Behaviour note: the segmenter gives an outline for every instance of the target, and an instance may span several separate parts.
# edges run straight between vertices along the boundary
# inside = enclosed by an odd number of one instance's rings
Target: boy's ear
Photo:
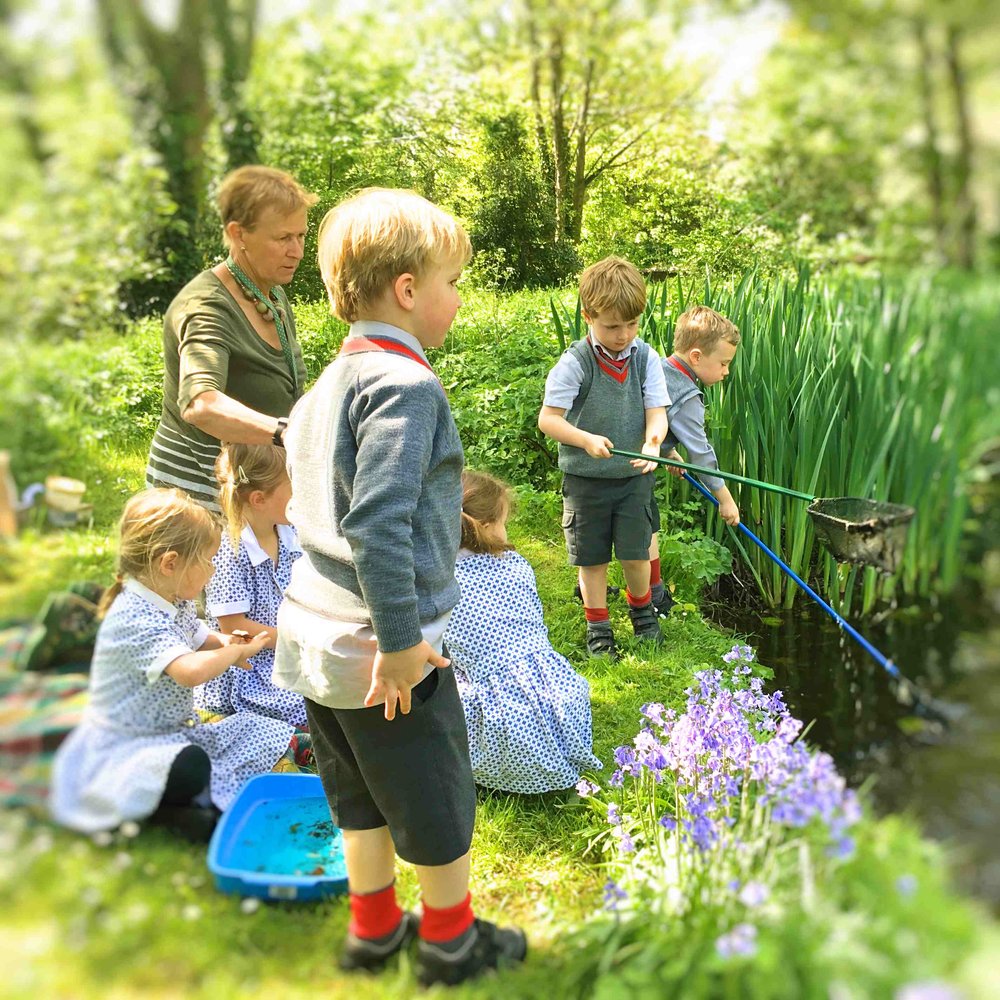
[[[587,325],[593,326],[593,318],[586,310],[581,308],[581,314]]]
[[[699,363],[703,356],[703,352],[700,348],[694,347],[688,353],[688,357],[689,361],[695,364]]]
[[[415,276],[411,273],[405,272],[397,276],[393,283],[392,288],[397,304],[403,309],[410,312],[414,307],[414,296]]]
[[[161,575],[168,576],[174,575],[177,571],[179,564],[179,553],[171,549],[159,558],[157,567]]]

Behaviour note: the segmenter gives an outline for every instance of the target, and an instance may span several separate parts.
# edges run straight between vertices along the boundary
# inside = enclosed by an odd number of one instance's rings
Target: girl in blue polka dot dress
[[[465,712],[474,777],[479,786],[520,793],[537,793],[569,788],[578,782],[582,770],[602,767],[592,751],[591,717],[588,684],[550,644],[532,568],[507,540],[506,525],[514,497],[508,486],[489,474],[467,470],[463,475],[462,540],[455,571],[463,594],[451,617],[444,637]]]
[[[203,724],[195,711],[193,689],[234,666],[247,668],[247,661],[264,647],[266,632],[251,637],[220,635],[198,620],[194,602],[213,573],[212,559],[220,544],[220,529],[213,513],[177,489],[150,489],[130,499],[120,521],[119,574],[101,602],[105,615],[98,632],[90,674],[89,699],[83,720],[57,751],[53,768],[51,810],[57,822],[86,833],[112,829],[127,820],[152,819],[193,840],[207,840],[220,810],[226,808],[247,779],[270,770],[286,754],[294,728],[286,723],[241,712],[217,723]]]
[[[293,529],[285,512],[291,497],[291,485],[285,466],[285,450],[273,445],[230,444],[223,448],[215,465],[220,487],[220,502],[229,528],[214,559],[216,571],[206,589],[206,610],[221,632],[268,633],[264,648],[252,659],[250,671],[230,670],[200,689],[195,703],[206,711],[223,714],[246,711],[281,720],[303,730],[307,725],[303,695],[277,687],[272,681],[278,610],[291,577],[292,565],[302,554]]]

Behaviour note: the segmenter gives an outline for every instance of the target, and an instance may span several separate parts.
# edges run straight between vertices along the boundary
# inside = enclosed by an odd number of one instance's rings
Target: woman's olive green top
[[[211,270],[200,273],[179,292],[165,313],[163,338],[164,358],[163,402],[161,418],[151,445],[146,473],[147,486],[178,487],[216,511],[218,488],[214,467],[222,442],[185,421],[181,415],[194,398],[206,391],[217,390],[257,411],[275,417],[287,416],[302,390],[306,376],[301,350],[296,338],[294,319],[283,289],[277,292],[287,318],[286,328],[298,376],[294,382],[282,349],[269,346],[251,326],[238,302]]]

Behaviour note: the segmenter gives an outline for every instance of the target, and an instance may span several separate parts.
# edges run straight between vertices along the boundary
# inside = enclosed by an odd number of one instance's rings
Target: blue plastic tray
[[[220,891],[275,900],[314,900],[348,891],[341,831],[332,822],[320,778],[314,775],[266,774],[249,780],[220,819],[209,844],[208,866]]]

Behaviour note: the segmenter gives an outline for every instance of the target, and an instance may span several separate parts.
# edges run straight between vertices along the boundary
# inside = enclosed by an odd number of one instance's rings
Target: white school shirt
[[[244,526],[235,550],[229,535],[225,537],[213,561],[216,570],[206,587],[206,609],[216,627],[220,616],[242,614],[266,626],[276,627],[279,608],[290,580],[293,563],[303,554],[292,525],[275,525],[278,541],[278,555],[276,564],[261,546],[251,527]],[[196,690],[197,708],[228,714],[240,711],[249,711],[281,719],[293,725],[306,725],[305,709],[301,698],[275,686],[272,681],[274,649],[264,649],[251,659],[249,671],[234,666]]]
[[[320,705],[341,709],[360,709],[370,688],[375,655],[378,650],[377,639],[370,623],[356,623],[326,618],[298,605],[292,598],[286,598],[280,608],[278,618],[278,636],[272,680],[278,686],[297,693]],[[421,626],[422,638],[441,654],[443,636],[451,616],[451,611]],[[421,680],[436,668],[426,663]]]

